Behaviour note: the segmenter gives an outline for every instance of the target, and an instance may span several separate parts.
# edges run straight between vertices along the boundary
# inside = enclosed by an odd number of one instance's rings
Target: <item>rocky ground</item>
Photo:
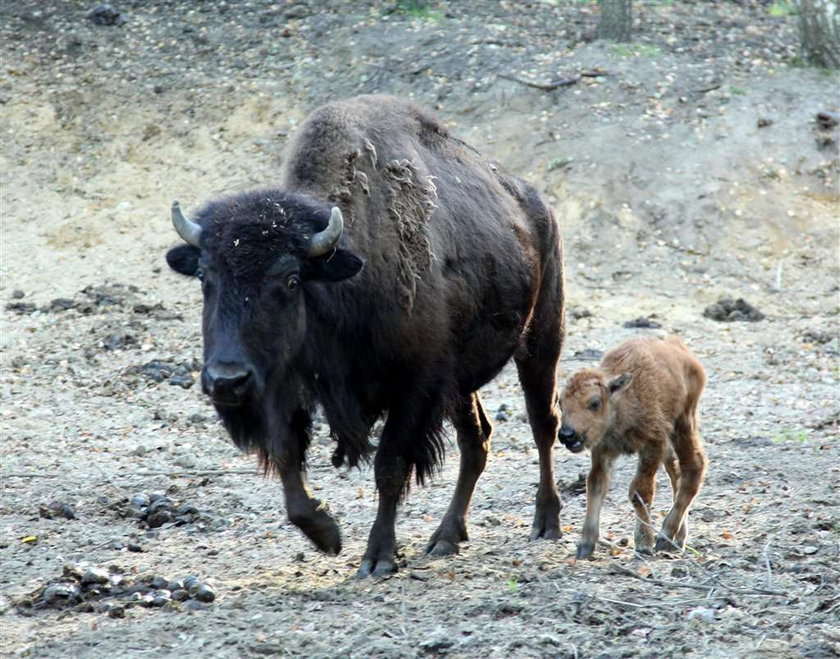
[[[782,6],[757,3],[637,3],[636,42],[617,45],[594,41],[597,7],[590,3],[232,2],[126,1],[107,11],[91,2],[0,4],[0,70],[2,222],[2,416],[0,532],[0,653],[16,656],[250,656],[272,654],[319,656],[835,656],[840,654],[838,308],[838,130],[818,112],[838,113],[838,75],[798,66],[794,19]],[[412,492],[398,525],[404,568],[382,581],[352,579],[376,508],[371,471],[333,471],[326,427],[318,426],[311,456],[310,478],[341,523],[346,546],[340,557],[321,557],[285,519],[279,485],[256,474],[254,461],[233,450],[195,383],[200,365],[199,290],[166,269],[162,253],[175,242],[167,211],[174,196],[188,209],[215,195],[273,182],[286,139],[309,110],[327,100],[364,92],[400,93],[435,109],[457,135],[537,185],[550,199],[565,229],[570,317],[561,380],[623,338],[642,333],[679,332],[706,366],[710,381],[700,409],[710,462],[708,480],[690,516],[689,551],[646,559],[633,553],[631,509],[625,495],[634,465],[621,462],[602,519],[606,542],[593,561],[572,561],[583,514],[586,456],[557,451],[565,535],[559,542],[528,542],[538,465],[514,371],[506,371],[482,393],[488,410],[505,409],[472,511],[471,541],[456,558],[431,560],[421,553],[454,488],[455,458],[431,486]],[[705,310],[724,298],[743,298],[764,318],[726,321],[731,309]],[[663,476],[655,510],[667,510],[669,497]]]

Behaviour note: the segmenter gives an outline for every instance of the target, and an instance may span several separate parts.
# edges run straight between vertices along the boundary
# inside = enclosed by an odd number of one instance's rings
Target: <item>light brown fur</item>
[[[628,340],[605,354],[598,369],[583,369],[573,374],[559,398],[562,415],[561,441],[575,453],[587,447],[591,452],[592,465],[587,481],[586,516],[577,555],[581,559],[591,555],[598,540],[600,508],[607,491],[612,464],[619,454],[637,454],[639,459],[637,472],[628,494],[636,513],[636,551],[649,552],[654,548],[654,535],[650,514],[655,488],[655,475],[660,465],[664,465],[672,485],[674,496],[673,506],[664,521],[655,546],[657,550],[685,547],[687,510],[701,487],[707,466],[707,460],[698,429],[697,405],[706,382],[705,370],[679,338],[672,336],[663,340],[649,337]]]

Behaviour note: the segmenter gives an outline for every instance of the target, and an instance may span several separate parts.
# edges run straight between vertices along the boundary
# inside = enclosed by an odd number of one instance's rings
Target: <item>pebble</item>
[[[194,598],[199,601],[209,603],[214,601],[216,597],[216,592],[210,585],[201,583],[194,591],[190,591]]]
[[[715,618],[715,610],[710,608],[702,607],[698,607],[690,610],[687,616],[689,620],[699,620],[707,622],[712,622]]]
[[[637,328],[656,329],[662,327],[661,323],[652,320],[646,317],[639,317],[632,320],[626,321],[623,325],[624,328]]]
[[[92,567],[87,569],[83,574],[81,578],[81,584],[105,584],[110,583],[110,576],[107,570],[100,568],[96,568]]]
[[[89,21],[96,25],[107,26],[123,25],[126,21],[122,14],[111,5],[103,3],[94,7],[88,12],[87,17]]]
[[[39,506],[39,514],[42,518],[49,519],[54,519],[61,518],[69,520],[76,519],[76,512],[74,507],[70,504],[58,501],[52,501],[48,504]]]
[[[806,555],[811,555],[816,554],[819,550],[819,548],[815,546],[810,546],[806,545],[801,548],[802,553]]]

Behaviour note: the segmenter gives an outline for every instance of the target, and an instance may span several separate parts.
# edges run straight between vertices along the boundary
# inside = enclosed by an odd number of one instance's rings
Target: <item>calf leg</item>
[[[688,509],[699,491],[704,478],[707,466],[707,460],[702,441],[696,429],[696,420],[690,416],[679,420],[676,427],[674,447],[679,463],[680,473],[679,484],[672,508],[664,520],[660,536],[656,543],[656,550],[666,550],[676,548],[684,549],[687,531],[686,517]]]
[[[591,556],[599,538],[601,506],[608,490],[613,461],[615,456],[607,454],[597,446],[592,450],[591,461],[591,468],[587,478],[586,497],[586,510],[581,539],[578,545],[576,556],[579,559],[587,558]]]
[[[432,536],[426,548],[426,553],[435,556],[451,555],[457,553],[459,543],[468,540],[466,521],[468,509],[477,481],[485,467],[489,450],[492,427],[487,418],[477,393],[473,393],[460,401],[453,417],[460,453],[460,467],[458,479],[454,494],[443,520]]]
[[[652,553],[654,536],[650,513],[655,491],[656,473],[662,461],[661,443],[651,442],[639,455],[637,471],[629,489],[629,497],[636,514],[636,519],[634,539],[636,551],[640,553]]]
[[[669,446],[664,465],[670,481],[672,489],[672,503],[676,498],[679,488],[680,474],[679,463],[672,446]],[[685,539],[687,532],[686,522],[684,521],[679,530],[677,536]]]

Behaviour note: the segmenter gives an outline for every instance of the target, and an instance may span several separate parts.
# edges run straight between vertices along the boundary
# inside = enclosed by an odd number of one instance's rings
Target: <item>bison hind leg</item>
[[[487,417],[477,393],[473,393],[459,400],[452,416],[457,433],[457,439],[460,452],[460,466],[458,479],[454,494],[446,513],[438,528],[433,534],[426,548],[426,553],[433,556],[444,556],[458,553],[460,543],[468,540],[466,521],[470,502],[478,479],[485,468],[489,451],[492,426]]]

